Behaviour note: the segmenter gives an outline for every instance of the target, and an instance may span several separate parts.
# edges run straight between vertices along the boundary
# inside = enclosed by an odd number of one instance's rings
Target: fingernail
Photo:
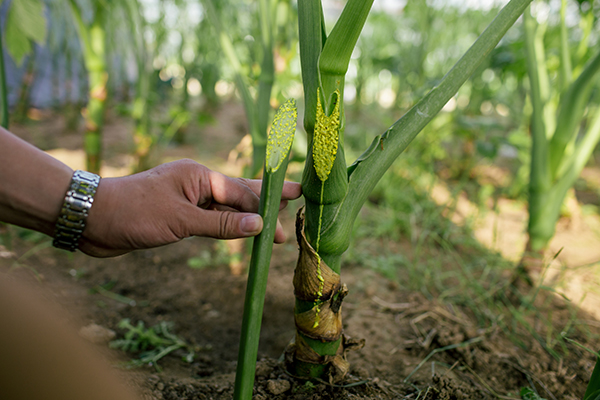
[[[258,215],[252,215],[243,218],[240,225],[241,230],[245,233],[250,234],[256,234],[260,232],[262,228],[262,218]]]

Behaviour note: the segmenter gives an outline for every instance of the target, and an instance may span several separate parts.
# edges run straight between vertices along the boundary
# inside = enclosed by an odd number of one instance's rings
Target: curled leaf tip
[[[322,107],[319,88],[317,88],[317,100],[316,121],[314,133],[313,152],[314,167],[320,180],[323,182],[327,180],[332,168],[337,155],[339,137],[340,115],[340,94],[339,89],[335,91],[336,97],[334,109],[328,117]]]
[[[297,107],[294,99],[289,99],[281,105],[274,117],[268,137],[266,155],[266,167],[268,172],[274,172],[278,169],[289,154],[293,140],[296,128],[297,114]]]

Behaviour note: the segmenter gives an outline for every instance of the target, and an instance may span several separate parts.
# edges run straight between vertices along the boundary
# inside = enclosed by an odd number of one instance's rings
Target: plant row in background
[[[274,108],[257,105],[269,103],[261,85],[266,84],[269,59],[273,61],[275,73],[271,91],[272,106],[287,98],[300,96],[300,66],[297,54],[296,1],[271,1],[267,12],[257,1],[215,2],[214,13],[209,12],[209,3],[159,0],[153,1],[121,0],[103,12],[104,1],[82,0],[64,2],[53,0],[24,0],[18,4],[25,4],[31,12],[21,19],[12,2],[5,2],[2,7],[8,18],[4,28],[9,57],[7,61],[14,76],[13,59],[20,67],[17,80],[9,82],[13,108],[13,120],[21,120],[20,113],[32,102],[31,91],[48,79],[48,69],[51,64],[52,89],[57,102],[62,102],[61,111],[73,124],[92,92],[87,91],[86,53],[79,36],[88,36],[95,19],[95,10],[106,15],[95,24],[105,30],[104,66],[108,75],[105,100],[131,116],[135,123],[131,134],[137,163],[133,170],[146,169],[154,164],[153,151],[171,141],[196,140],[184,134],[189,122],[207,123],[224,93],[231,93],[232,81],[237,86],[248,116],[248,129],[257,144],[265,142],[267,114]],[[350,61],[345,94],[353,112],[363,112],[369,134],[377,134],[396,119],[445,73],[483,29],[496,11],[444,6],[419,0],[389,12],[373,9]],[[435,134],[418,140],[413,147],[422,146],[425,158],[450,164],[451,176],[466,175],[478,158],[493,158],[518,150],[514,164],[524,166],[515,173],[515,182],[506,190],[510,196],[525,195],[530,144],[526,125],[531,111],[526,99],[528,84],[523,35],[514,29],[480,66],[435,121]],[[588,1],[568,3],[569,17],[568,42],[575,61],[585,64],[593,52],[586,43],[594,42],[595,11]],[[369,135],[359,134],[360,125],[353,124],[347,128],[346,153],[353,156],[370,142]],[[554,17],[544,22],[546,48],[558,49],[560,26]],[[557,74],[557,52],[551,49],[546,56],[550,78]],[[90,133],[90,163],[95,157],[93,151],[99,150],[97,136]],[[367,113],[374,105],[382,106],[377,113],[384,116],[373,120]],[[550,9],[540,1],[540,11],[558,15],[559,9]],[[260,160],[255,160],[247,175],[260,170]],[[218,35],[217,26],[227,26],[226,35]],[[77,11],[81,16],[84,28],[75,24]],[[29,46],[21,46],[14,38],[26,39]],[[271,31],[271,48],[266,47]],[[232,47],[221,46],[225,39]],[[261,115],[259,125],[253,115]],[[465,162],[449,163],[458,158]]]

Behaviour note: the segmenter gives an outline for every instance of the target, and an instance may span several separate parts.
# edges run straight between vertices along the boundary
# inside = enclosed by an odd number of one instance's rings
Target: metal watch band
[[[64,202],[58,219],[56,223],[53,245],[55,247],[73,252],[78,248],[80,239],[85,228],[88,214],[92,206],[95,194],[101,178],[95,174],[80,170],[76,170],[73,175],[69,189],[66,194]]]

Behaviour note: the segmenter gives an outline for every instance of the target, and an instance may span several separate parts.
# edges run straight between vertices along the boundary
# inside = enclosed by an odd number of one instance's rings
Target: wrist
[[[113,239],[115,226],[113,221],[122,219],[122,217],[115,217],[119,210],[115,203],[115,198],[118,194],[115,193],[115,182],[124,178],[103,178],[94,198],[93,206],[88,213],[86,228],[82,235],[81,245],[88,244],[97,247],[111,247],[110,241]]]

